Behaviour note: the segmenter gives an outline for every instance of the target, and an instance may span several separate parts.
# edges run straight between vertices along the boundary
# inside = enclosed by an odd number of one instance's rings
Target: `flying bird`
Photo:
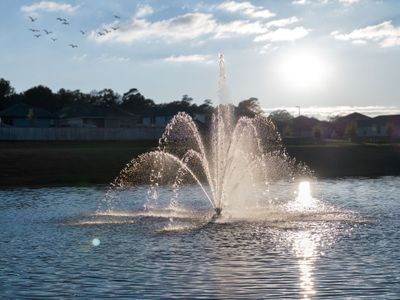
[[[111,27],[111,29],[115,31],[119,29],[119,27]]]
[[[54,33],[51,31],[49,31],[45,29],[43,31],[48,35]]]
[[[59,21],[63,21],[63,19],[59,17],[55,18]]]
[[[40,32],[40,30],[36,29],[34,29],[30,28],[29,30],[33,32]]]
[[[114,18],[119,19],[121,19],[118,15],[114,15]]]
[[[52,38],[50,39],[54,42],[57,41],[57,38]]]
[[[69,25],[69,22],[65,21],[63,21],[62,24],[65,25]]]
[[[37,38],[38,38],[42,35],[40,34],[35,34],[34,36]]]
[[[31,22],[35,22],[37,19],[38,18],[34,18],[30,16],[29,17],[31,21]]]
[[[104,33],[107,34],[111,32],[110,30],[106,29],[104,29]]]
[[[102,32],[98,32],[99,37],[100,36],[104,36],[106,34]]]
[[[84,35],[85,35],[86,32],[82,30],[80,30],[81,34]]]
[[[72,48],[76,48],[79,46],[75,44],[70,44],[67,46],[70,46]]]

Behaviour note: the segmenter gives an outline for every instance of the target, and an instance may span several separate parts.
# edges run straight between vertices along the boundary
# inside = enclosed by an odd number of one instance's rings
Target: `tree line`
[[[121,95],[113,90],[108,88],[97,91],[93,91],[89,93],[85,93],[79,90],[70,90],[62,88],[55,92],[46,86],[40,85],[30,88],[18,94],[7,79],[0,78],[0,111],[15,104],[21,102],[55,113],[67,106],[78,104],[108,107],[117,107],[129,112],[136,114],[150,114],[173,115],[181,111],[189,113],[198,113],[211,114],[213,110],[213,105],[212,100],[206,98],[200,106],[194,102],[193,98],[187,95],[183,95],[181,99],[159,104],[141,94],[136,88],[132,88]],[[253,116],[258,113],[262,112],[257,98],[250,98],[240,102],[236,108],[239,115]]]

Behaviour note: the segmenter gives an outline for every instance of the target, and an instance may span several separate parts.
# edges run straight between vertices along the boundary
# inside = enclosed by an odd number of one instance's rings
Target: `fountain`
[[[219,87],[218,91],[220,103],[212,115],[208,132],[200,131],[192,117],[186,113],[181,112],[176,115],[166,127],[156,150],[146,153],[131,161],[122,171],[112,184],[112,191],[133,188],[139,186],[148,185],[147,198],[143,207],[148,211],[159,209],[178,210],[185,206],[188,197],[181,197],[180,192],[183,187],[189,184],[194,184],[200,190],[206,203],[213,213],[212,219],[222,216],[234,217],[242,215],[251,210],[255,210],[266,202],[273,202],[267,197],[270,184],[278,180],[290,180],[299,175],[309,174],[309,169],[288,156],[281,142],[281,138],[274,125],[268,118],[262,115],[256,115],[252,118],[238,115],[234,106],[229,103],[226,81],[224,56],[219,54]],[[172,196],[165,200],[162,189],[170,189]],[[110,210],[113,197],[109,197]]]

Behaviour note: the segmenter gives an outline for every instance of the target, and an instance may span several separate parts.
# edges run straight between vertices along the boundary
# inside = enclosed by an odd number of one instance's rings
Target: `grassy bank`
[[[44,142],[0,142],[0,186],[84,185],[111,182],[118,174],[125,164],[138,155],[152,149],[156,146],[156,142],[56,142],[52,143]],[[323,145],[289,145],[287,149],[289,154],[293,157],[308,164],[316,173],[317,177],[373,176],[400,175],[400,145],[384,145],[340,143],[328,143]]]
[[[98,183],[109,183],[117,176],[119,172],[132,158],[150,150],[156,146],[156,142],[56,142],[52,143],[44,142],[0,142],[0,186],[47,185],[82,185]]]
[[[306,145],[298,146],[292,145],[287,147],[287,151],[291,157],[295,157],[299,161],[304,162],[314,170],[317,177],[346,177],[350,176],[365,177],[374,177],[381,176],[400,175],[400,144],[365,144],[343,143],[328,143],[324,145]]]

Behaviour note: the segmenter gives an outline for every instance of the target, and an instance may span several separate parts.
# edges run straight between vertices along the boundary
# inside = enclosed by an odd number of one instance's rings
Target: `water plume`
[[[268,195],[269,185],[279,180],[290,180],[299,175],[309,174],[309,169],[303,165],[290,158],[282,145],[280,136],[272,122],[263,115],[257,115],[252,118],[239,116],[236,107],[228,103],[226,81],[224,56],[220,53],[219,60],[219,88],[218,92],[221,103],[217,106],[212,114],[208,132],[201,133],[195,121],[187,113],[179,112],[166,127],[156,150],[142,155],[132,160],[121,172],[112,185],[113,193],[109,192],[109,209],[112,209],[112,198],[116,190],[122,190],[147,185],[148,189],[144,206],[145,210],[191,208],[192,203],[180,195],[182,187],[191,184],[199,187],[204,199],[204,204],[198,206],[205,210],[214,210],[216,215],[231,216],[244,214],[264,204],[274,202]],[[160,190],[169,187],[172,195],[166,197],[165,192]]]

